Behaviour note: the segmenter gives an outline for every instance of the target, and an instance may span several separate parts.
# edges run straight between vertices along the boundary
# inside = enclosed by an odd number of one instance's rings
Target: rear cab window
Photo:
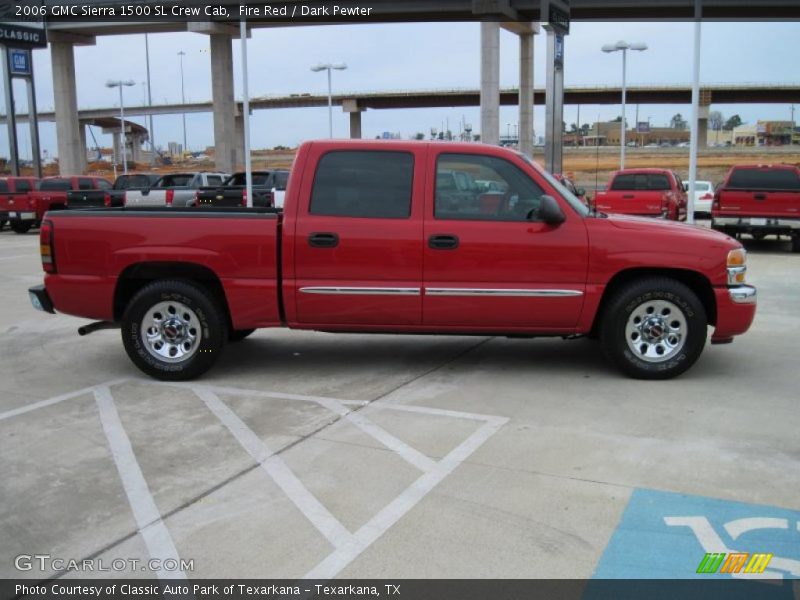
[[[318,163],[314,179],[309,208],[309,213],[313,215],[340,217],[363,218],[408,219],[411,213],[414,161],[414,154],[399,151],[349,150],[334,150],[323,155]]]
[[[734,169],[726,186],[726,189],[792,191],[800,191],[800,175],[797,170],[788,168],[754,168],[738,168]]]
[[[68,191],[72,189],[72,182],[70,179],[60,178],[55,179],[50,179],[42,180],[39,189],[41,191]]]
[[[665,174],[643,173],[629,173],[617,175],[612,182],[609,189],[612,191],[667,191],[671,189],[669,177]]]
[[[29,180],[24,179],[20,179],[16,181],[16,192],[27,192],[32,190],[32,186]]]

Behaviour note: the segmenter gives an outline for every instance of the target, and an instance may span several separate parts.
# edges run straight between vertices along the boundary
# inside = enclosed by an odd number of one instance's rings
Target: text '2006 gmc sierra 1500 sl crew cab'
[[[723,344],[749,329],[755,313],[756,289],[745,284],[746,254],[738,242],[718,232],[678,223],[593,213],[546,172],[517,152],[489,145],[355,140],[306,142],[298,150],[283,209],[110,209],[55,212],[47,216],[40,231],[45,284],[29,290],[34,307],[99,320],[82,331],[119,326],[128,356],[144,372],[159,379],[178,380],[199,376],[215,362],[227,341],[243,338],[256,328],[281,327],[336,332],[427,333],[524,336],[597,336],[610,361],[630,376],[655,379],[680,375],[697,360],[706,342],[708,325],[715,327],[710,341]],[[439,183],[451,171],[470,172],[475,180],[496,182],[491,191],[454,192]]]

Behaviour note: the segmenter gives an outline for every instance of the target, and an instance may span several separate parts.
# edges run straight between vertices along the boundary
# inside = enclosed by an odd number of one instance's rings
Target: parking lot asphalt
[[[68,559],[161,559],[161,566],[126,566],[120,570],[61,573],[66,577],[431,577],[585,578],[594,576],[691,577],[705,552],[751,544],[755,550],[789,556],[775,575],[800,576],[800,444],[797,382],[800,279],[800,257],[776,241],[750,242],[748,280],[759,288],[759,308],[752,330],[729,346],[708,346],[698,363],[681,378],[660,383],[624,379],[604,361],[597,341],[579,340],[328,334],[266,329],[228,347],[214,369],[199,381],[171,386],[144,378],[127,359],[117,331],[101,331],[81,339],[76,332],[80,319],[36,313],[25,291],[42,280],[37,236],[0,232],[0,238],[0,577],[48,578],[58,574],[53,564],[35,564],[29,571],[16,557],[41,554]],[[687,550],[672,562],[641,560],[658,539]],[[761,529],[754,543],[741,533]],[[169,558],[191,562],[173,569]],[[703,522],[718,536],[704,535]]]

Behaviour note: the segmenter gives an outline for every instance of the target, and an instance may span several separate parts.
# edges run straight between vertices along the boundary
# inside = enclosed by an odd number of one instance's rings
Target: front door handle
[[[758,193],[754,195],[754,199],[757,200],[765,200],[766,198],[766,194],[760,193]]]
[[[459,245],[459,239],[457,236],[448,234],[437,234],[429,236],[428,244],[431,249],[440,250],[456,249]]]
[[[631,199],[635,198],[635,195],[631,194],[623,194],[623,199]]]
[[[324,248],[332,248],[337,246],[339,242],[339,238],[336,233],[326,232],[321,232],[319,233],[313,233],[309,235],[308,240],[309,245],[313,247]]]

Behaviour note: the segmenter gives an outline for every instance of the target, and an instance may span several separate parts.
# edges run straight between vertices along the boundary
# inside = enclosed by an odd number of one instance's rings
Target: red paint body
[[[680,181],[673,171],[662,169],[646,169],[628,169],[615,172],[612,177],[606,190],[598,192],[594,201],[596,209],[603,212],[609,213],[651,217],[658,217],[670,220],[682,221],[686,220],[687,208],[687,196]],[[615,189],[621,177],[628,179],[638,175],[643,178],[654,175],[666,178],[669,186],[668,190],[624,189]]]
[[[284,213],[235,210],[220,212],[170,210],[137,212],[128,210],[51,213],[47,219],[53,224],[56,273],[45,276],[47,291],[58,311],[99,320],[119,320],[113,302],[120,278],[135,265],[165,265],[202,267],[220,281],[235,329],[279,326],[330,331],[429,333],[585,334],[591,332],[608,282],[632,269],[688,271],[707,282],[716,302],[717,328],[726,338],[748,330],[756,305],[729,306],[726,265],[727,252],[741,246],[726,235],[686,225],[620,216],[607,217],[588,215],[569,204],[541,170],[511,150],[479,144],[445,144],[419,142],[319,141],[300,146],[288,184]],[[526,221],[449,220],[434,217],[434,187],[437,157],[442,152],[497,157],[513,164],[559,203],[566,219],[558,225]],[[388,150],[413,154],[412,212],[408,218],[363,218],[320,216],[309,211],[318,162],[327,152],[339,150]],[[457,236],[460,243],[454,250],[431,249],[427,240],[434,235]],[[322,233],[338,235],[336,247],[313,247],[308,237]],[[480,292],[500,290],[506,295],[484,295]],[[472,295],[441,292],[476,290]],[[337,293],[308,291],[336,288]]]

